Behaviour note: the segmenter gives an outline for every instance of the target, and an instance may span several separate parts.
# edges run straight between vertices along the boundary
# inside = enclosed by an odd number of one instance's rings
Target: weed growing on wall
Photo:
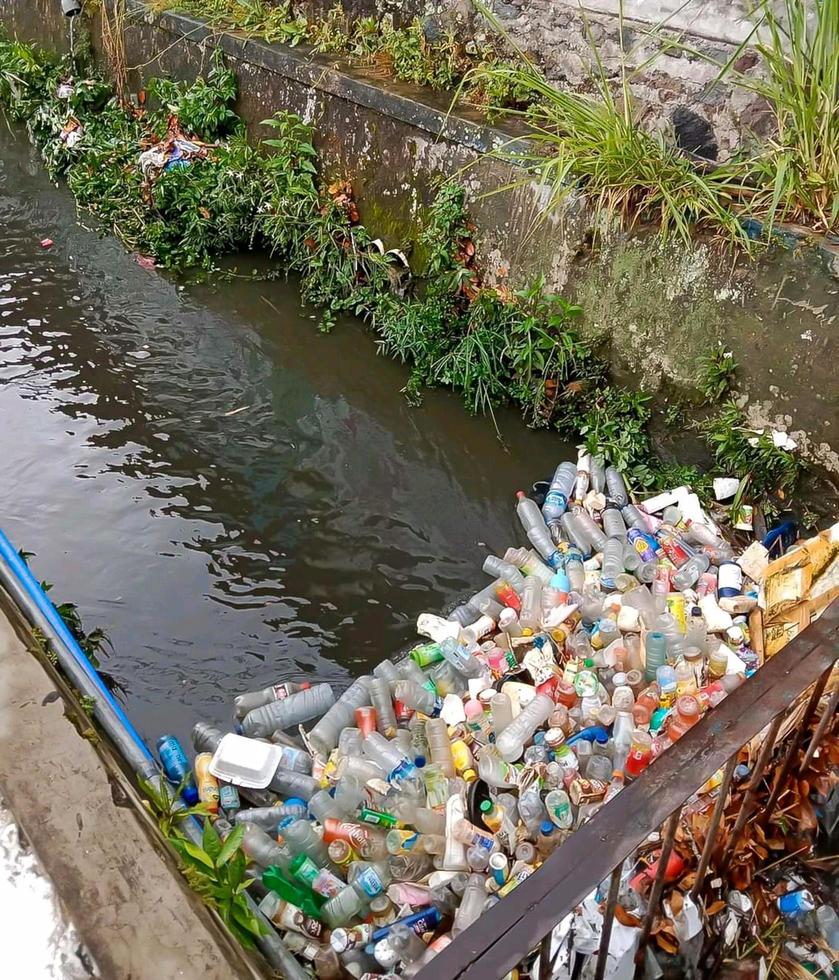
[[[172,270],[208,270],[220,255],[260,248],[275,257],[281,269],[299,275],[303,299],[323,309],[322,327],[328,330],[340,314],[349,313],[367,320],[383,353],[403,361],[411,371],[406,393],[416,401],[425,386],[445,386],[457,391],[469,411],[491,414],[503,403],[518,405],[529,425],[554,428],[606,455],[642,488],[656,483],[660,464],[652,450],[647,429],[650,413],[645,395],[608,384],[604,363],[574,329],[580,310],[561,297],[546,295],[541,279],[519,292],[483,281],[461,186],[444,184],[428,211],[421,243],[427,264],[410,289],[404,256],[384,252],[361,222],[348,184],[322,185],[311,129],[293,114],[280,113],[265,122],[272,134],[257,147],[249,144],[233,108],[236,80],[217,55],[208,76],[190,85],[157,79],[148,84],[156,108],[138,109],[121,105],[101,79],[69,80],[65,67],[16,42],[0,41],[0,99],[28,128],[53,178],[64,177],[77,200],[130,249]],[[787,469],[768,470],[762,461],[715,446],[719,462],[749,471],[759,493],[792,483]],[[714,364],[714,384],[722,384],[728,364]],[[700,474],[680,471],[688,482],[700,483]]]

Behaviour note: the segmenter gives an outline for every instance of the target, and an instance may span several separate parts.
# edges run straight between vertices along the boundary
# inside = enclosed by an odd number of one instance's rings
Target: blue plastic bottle
[[[177,738],[173,735],[164,735],[158,739],[156,745],[161,764],[168,780],[177,786],[187,777],[182,790],[182,796],[187,804],[192,805],[198,803],[199,797],[194,778],[183,750]]]

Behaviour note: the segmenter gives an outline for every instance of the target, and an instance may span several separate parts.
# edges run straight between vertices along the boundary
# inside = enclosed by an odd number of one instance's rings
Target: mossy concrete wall
[[[810,458],[839,474],[839,388],[831,376],[839,349],[834,328],[839,260],[829,248],[778,249],[755,264],[706,247],[664,246],[657,237],[618,236],[593,251],[590,244],[591,216],[580,197],[569,196],[561,208],[547,215],[543,193],[518,170],[486,154],[510,137],[485,126],[479,118],[449,112],[449,100],[395,82],[372,79],[344,64],[262,42],[212,35],[199,23],[180,16],[132,16],[124,31],[131,84],[139,88],[150,75],[164,73],[190,80],[206,68],[214,46],[221,45],[240,76],[240,111],[256,136],[265,135],[259,121],[279,110],[294,110],[315,126],[316,141],[329,173],[352,181],[364,223],[390,247],[407,247],[415,238],[436,182],[455,175],[468,189],[471,213],[479,231],[480,259],[488,279],[518,285],[544,274],[547,288],[576,298],[583,307],[583,330],[601,341],[619,378],[659,393],[662,399],[695,399],[702,379],[701,361],[718,343],[731,350],[738,364],[738,397],[755,425],[776,425],[791,432]],[[61,37],[57,0],[0,0],[0,20],[28,39]]]

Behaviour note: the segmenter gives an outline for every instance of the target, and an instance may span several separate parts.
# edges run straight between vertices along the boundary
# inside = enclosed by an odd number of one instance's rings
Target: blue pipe
[[[73,664],[88,682],[83,693],[90,694],[107,707],[132,743],[136,754],[140,756],[145,764],[141,771],[151,766],[153,771],[157,771],[157,764],[142,739],[121,707],[81,649],[75,638],[37,580],[1,528],[0,530],[0,558],[4,562],[9,575],[30,602],[47,622],[51,628],[48,634],[55,634],[72,658]],[[105,725],[110,735],[112,726]]]

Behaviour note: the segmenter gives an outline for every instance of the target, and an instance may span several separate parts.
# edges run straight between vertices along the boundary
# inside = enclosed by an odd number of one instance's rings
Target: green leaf
[[[238,825],[230,834],[225,841],[216,859],[216,863],[218,867],[222,867],[240,850],[246,828],[242,825]]]
[[[181,849],[198,863],[211,871],[215,872],[215,866],[213,861],[209,854],[203,849],[189,840],[183,840],[179,842],[179,849]]]
[[[221,841],[215,829],[208,818],[204,823],[202,839],[202,845],[204,850],[216,865],[222,849]]]

